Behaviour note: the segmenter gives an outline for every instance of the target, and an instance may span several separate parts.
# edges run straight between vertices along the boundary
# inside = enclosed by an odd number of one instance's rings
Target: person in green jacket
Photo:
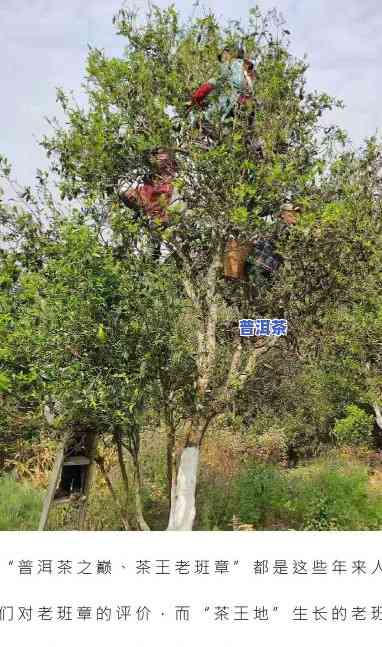
[[[217,77],[201,85],[192,93],[190,105],[191,109],[191,121],[195,126],[202,111],[204,121],[211,122],[216,114],[223,121],[227,121],[233,117],[236,109],[241,106],[248,105],[254,95],[255,71],[255,61],[244,57],[244,53],[239,51],[235,52],[225,48],[219,56],[220,71]]]

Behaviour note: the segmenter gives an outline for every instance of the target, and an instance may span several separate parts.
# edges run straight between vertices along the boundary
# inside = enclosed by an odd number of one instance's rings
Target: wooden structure
[[[57,453],[55,463],[50,477],[48,489],[45,499],[39,525],[39,530],[45,530],[47,524],[50,511],[53,505],[67,503],[77,506],[79,513],[79,527],[82,528],[85,520],[86,508],[89,493],[93,476],[98,436],[97,432],[82,431],[80,432],[66,432],[60,447]]]

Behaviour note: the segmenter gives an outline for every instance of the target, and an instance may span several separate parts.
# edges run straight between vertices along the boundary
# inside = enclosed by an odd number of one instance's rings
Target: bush
[[[233,488],[238,502],[238,515],[241,522],[252,524],[256,527],[268,527],[281,520],[281,516],[285,499],[285,476],[282,470],[278,466],[259,464],[255,464],[253,467],[244,472],[235,484]]]
[[[382,493],[370,491],[367,467],[354,461],[349,463],[339,460],[327,459],[313,462],[309,465],[291,470],[283,470],[275,466],[263,465],[255,465],[242,474],[235,485],[238,503],[237,514],[242,522],[252,524],[259,529],[331,530],[376,530],[382,528]]]
[[[267,431],[260,435],[256,440],[256,453],[258,457],[264,463],[287,465],[288,448],[288,444],[286,436],[283,430],[272,427]]]
[[[200,479],[197,496],[197,502],[196,506],[197,514],[195,525],[195,530],[228,530],[232,529],[232,519],[237,509],[237,502],[232,491],[231,479],[207,475]]]
[[[290,476],[291,491],[295,493],[293,512],[295,527],[306,530],[376,530],[382,527],[382,498],[381,494],[372,493],[369,488],[369,479],[366,467],[355,462],[347,463],[337,461],[316,463],[307,468],[302,468]]]
[[[366,412],[355,405],[348,405],[345,409],[346,417],[336,421],[334,428],[334,434],[339,444],[344,445],[357,446],[364,445],[369,446],[372,442],[372,436],[374,420],[372,415],[368,415]]]
[[[26,482],[20,482],[9,476],[4,476],[0,478],[0,531],[27,530],[37,530],[43,501],[43,492],[32,487]]]

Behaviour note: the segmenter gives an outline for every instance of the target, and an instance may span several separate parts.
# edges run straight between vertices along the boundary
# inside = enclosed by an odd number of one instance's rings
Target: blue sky
[[[0,0],[1,122],[0,153],[5,154],[13,165],[15,174],[21,183],[32,183],[36,167],[46,167],[45,157],[37,142],[43,133],[50,132],[43,116],[59,115],[55,99],[56,87],[61,86],[80,96],[88,43],[104,49],[107,55],[118,55],[123,50],[123,40],[115,34],[112,19],[122,2],[114,0]],[[291,33],[291,50],[300,57],[306,52],[310,65],[308,81],[310,87],[325,91],[344,100],[347,107],[332,119],[347,130],[356,146],[379,128],[382,94],[381,74],[382,32],[382,4],[380,0],[265,0],[258,5],[264,10],[276,8],[283,13]],[[212,1],[204,0],[203,6],[222,18],[244,18],[254,3],[249,0],[220,0]],[[174,4],[183,12],[190,12],[190,2],[180,0]],[[144,10],[147,2],[135,1],[134,7]],[[156,5],[166,6],[168,2],[157,0]]]

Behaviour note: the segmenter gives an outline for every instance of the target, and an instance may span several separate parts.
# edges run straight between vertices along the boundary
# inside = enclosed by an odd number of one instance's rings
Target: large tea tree
[[[257,9],[250,13],[246,30],[236,23],[223,28],[212,16],[182,24],[174,7],[164,11],[154,8],[144,23],[123,9],[114,20],[119,33],[127,40],[122,58],[108,58],[96,48],[89,51],[85,86],[90,100],[87,109],[78,108],[61,90],[58,97],[66,114],[66,126],[53,122],[54,134],[42,142],[52,160],[52,168],[59,176],[62,196],[85,200],[88,206],[100,200],[106,205],[121,257],[128,263],[128,252],[143,236],[155,242],[164,237],[173,254],[168,263],[178,280],[188,301],[192,328],[195,376],[183,415],[182,443],[174,468],[169,529],[192,529],[195,513],[195,495],[200,447],[213,419],[225,410],[227,402],[243,391],[261,359],[292,349],[314,323],[319,324],[327,304],[349,302],[360,292],[355,271],[366,274],[378,239],[368,201],[362,220],[362,236],[350,234],[358,209],[352,195],[351,177],[345,196],[343,186],[334,182],[332,192],[327,187],[337,168],[330,166],[337,145],[345,141],[340,129],[320,126],[321,114],[338,104],[325,93],[307,92],[305,78],[307,61],[294,59],[288,52],[287,32],[277,14],[262,16]],[[263,217],[274,215],[288,198],[303,209],[303,217],[282,245],[286,259],[283,270],[263,288],[257,282],[228,284],[224,279],[222,269],[226,245],[232,239],[245,242],[262,233],[271,233],[276,225]],[[118,193],[119,183],[139,181],[150,172],[150,153],[156,146],[172,150],[178,159],[177,186],[188,209],[180,213],[174,210],[166,230],[142,217],[136,220],[131,211],[121,204]],[[203,82],[218,75],[218,55],[223,47],[237,48],[239,44],[256,63],[254,100],[234,111],[233,119],[222,119],[219,110],[210,110],[207,130],[201,114],[190,118],[190,93]],[[276,338],[244,340],[238,335],[238,318],[288,318],[291,331],[288,340]],[[229,91],[222,81],[221,92]]]

